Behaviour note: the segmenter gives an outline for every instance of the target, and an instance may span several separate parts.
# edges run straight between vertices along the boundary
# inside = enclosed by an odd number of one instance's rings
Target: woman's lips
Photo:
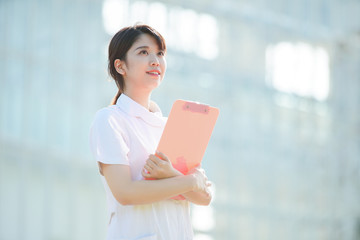
[[[148,71],[145,73],[155,76],[159,76],[160,75],[160,71],[156,70],[150,70],[152,71]]]

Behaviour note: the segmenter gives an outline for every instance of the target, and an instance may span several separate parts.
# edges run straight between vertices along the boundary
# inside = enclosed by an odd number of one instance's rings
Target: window
[[[164,4],[159,2],[154,2],[150,3],[143,1],[136,1],[132,2],[128,0],[105,0],[103,6],[103,18],[104,28],[107,33],[111,35],[115,34],[118,30],[125,26],[132,25],[138,22],[149,24],[160,32],[166,39],[168,47],[176,51],[187,53],[192,53],[204,59],[211,60],[215,59],[218,55],[218,46],[217,42],[218,34],[218,29],[217,20],[210,14],[196,12],[190,9],[186,9],[179,7],[168,7]]]
[[[266,50],[266,80],[268,85],[282,92],[294,94],[303,97],[313,98],[319,101],[323,101],[327,99],[329,91],[329,57],[327,51],[321,47],[314,47],[305,43],[298,43],[282,42],[275,45],[268,46]]]

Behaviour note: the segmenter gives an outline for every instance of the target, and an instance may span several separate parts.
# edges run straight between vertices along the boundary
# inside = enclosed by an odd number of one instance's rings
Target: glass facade
[[[180,98],[206,103],[220,108],[220,115],[203,161],[208,177],[214,182],[215,198],[209,207],[192,207],[192,217],[196,240],[234,239],[297,240],[355,240],[360,238],[360,16],[360,2],[355,0],[276,1],[188,1],[72,0],[1,0],[0,8],[0,239],[9,240],[25,239],[38,240],[104,239],[107,225],[105,193],[99,177],[96,163],[90,154],[88,136],[90,125],[96,111],[109,104],[117,89],[107,74],[107,45],[113,33],[124,26],[142,22],[152,25],[164,35],[168,46],[168,69],[163,83],[152,96],[167,116],[173,101]]]

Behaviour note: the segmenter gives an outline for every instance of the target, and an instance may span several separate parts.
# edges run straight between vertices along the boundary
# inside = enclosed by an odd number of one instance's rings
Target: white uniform
[[[143,180],[141,173],[149,154],[154,154],[164,128],[166,122],[166,118],[162,117],[161,111],[156,105],[152,105],[149,111],[145,108],[127,96],[122,94],[115,105],[104,108],[98,111],[93,122],[90,133],[90,141],[91,149],[97,161],[107,164],[121,164],[130,166],[132,181]],[[189,209],[189,202],[185,200],[181,201],[177,200],[165,200],[151,204],[137,205],[129,205],[125,206],[116,201],[110,190],[105,178],[101,176],[105,188],[107,199],[109,215],[109,223],[108,227],[107,240],[183,240],[193,239],[193,233],[191,225]]]

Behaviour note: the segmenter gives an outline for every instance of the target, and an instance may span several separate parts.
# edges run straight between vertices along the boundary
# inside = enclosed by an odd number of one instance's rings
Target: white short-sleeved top
[[[107,164],[118,164],[129,165],[131,172],[132,181],[143,180],[141,173],[149,154],[154,154],[164,128],[166,121],[156,104],[152,104],[149,111],[144,107],[133,100],[124,94],[121,94],[116,104],[102,109],[97,112],[90,131],[90,146],[93,154],[97,161]],[[182,201],[169,199],[151,204],[137,205],[129,205],[125,206],[116,201],[104,177],[100,176],[104,185],[107,199],[109,215],[109,222],[107,236],[107,240],[184,240],[193,239],[193,233],[190,220],[189,202],[185,200]]]

